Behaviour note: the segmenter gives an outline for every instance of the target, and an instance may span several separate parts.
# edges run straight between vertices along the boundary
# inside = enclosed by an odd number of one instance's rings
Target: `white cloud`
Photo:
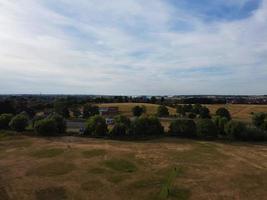
[[[0,93],[66,93],[123,94],[182,94],[229,93],[233,94],[244,93],[256,94],[261,93],[266,93],[267,76],[267,0],[263,1],[262,6],[248,18],[225,22],[205,22],[186,11],[174,7],[162,0],[150,0],[146,1],[136,0],[94,0],[90,1],[82,0],[75,1],[67,0],[52,1],[38,0],[0,0]],[[206,68],[214,69],[211,74]],[[229,4],[238,2],[227,0]],[[246,2],[239,0],[240,5]],[[179,27],[173,28],[174,23]]]

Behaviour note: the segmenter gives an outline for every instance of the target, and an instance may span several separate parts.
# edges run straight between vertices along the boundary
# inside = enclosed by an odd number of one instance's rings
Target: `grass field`
[[[230,104],[224,105],[215,104],[211,105],[206,105],[210,110],[212,115],[214,115],[217,109],[221,107],[226,107],[230,112],[233,118],[233,119],[242,121],[246,122],[250,122],[251,120],[251,113],[254,112],[254,113],[259,112],[263,112],[267,113],[267,105],[255,105],[235,104]],[[157,109],[158,105],[153,104],[135,103],[110,103],[108,104],[100,104],[98,105],[102,107],[115,106],[119,107],[119,111],[123,114],[130,117],[132,115],[131,111],[134,106],[138,105],[142,105],[146,106],[147,110],[147,114],[156,114]],[[169,107],[169,111],[171,115],[177,114],[176,113],[176,109],[172,108]]]
[[[38,138],[23,136],[8,136],[0,133],[0,200],[10,199],[29,200],[91,199],[130,200],[177,199],[181,200],[192,199],[204,200],[209,199],[237,199],[260,200],[266,199],[267,193],[267,144],[255,144],[237,143],[231,144],[215,142],[207,142],[167,138],[147,141],[131,142],[72,137],[50,138]]]

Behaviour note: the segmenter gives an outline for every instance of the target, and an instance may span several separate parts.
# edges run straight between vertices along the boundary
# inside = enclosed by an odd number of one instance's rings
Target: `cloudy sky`
[[[205,94],[267,94],[267,0],[74,0],[0,0],[0,93],[40,93],[83,94],[150,95]]]

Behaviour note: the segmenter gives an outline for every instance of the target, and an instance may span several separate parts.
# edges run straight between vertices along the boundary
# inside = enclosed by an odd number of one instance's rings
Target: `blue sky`
[[[135,0],[30,0],[0,0],[0,93],[49,93],[82,94],[149,95],[206,94],[267,94],[267,0]]]

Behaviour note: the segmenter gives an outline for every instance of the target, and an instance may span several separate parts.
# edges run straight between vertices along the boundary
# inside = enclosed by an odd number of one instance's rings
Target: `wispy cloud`
[[[180,5],[171,0],[100,0],[79,0],[75,1],[67,0],[16,0],[10,1],[0,0],[0,93],[75,93],[98,94],[204,94],[208,93],[251,94],[258,94],[267,93],[267,18],[267,1],[263,0],[251,5],[251,0],[226,0],[205,0],[206,10],[196,0],[184,1]],[[237,9],[240,14],[236,16],[227,17],[226,8]],[[208,12],[209,8],[216,8],[218,16]]]

